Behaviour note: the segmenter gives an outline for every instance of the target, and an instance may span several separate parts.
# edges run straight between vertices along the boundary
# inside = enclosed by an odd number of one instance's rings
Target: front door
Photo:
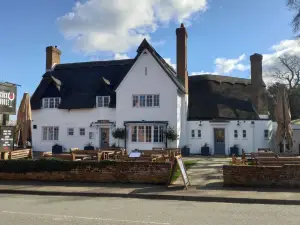
[[[109,128],[100,128],[100,148],[108,148],[109,146]]]
[[[225,155],[225,129],[223,128],[215,128],[214,131],[214,154],[218,154]]]

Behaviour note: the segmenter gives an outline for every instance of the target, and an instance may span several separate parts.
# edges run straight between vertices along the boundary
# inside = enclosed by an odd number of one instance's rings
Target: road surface
[[[300,206],[268,205],[252,205],[238,204],[216,203],[209,203],[174,201],[149,200],[133,199],[111,198],[66,197],[16,195],[0,195],[0,225],[38,225],[42,224],[47,225],[83,225],[87,224],[94,225],[177,225],[251,225],[255,224],[264,225],[270,224],[275,225],[289,224],[290,225],[300,225]]]

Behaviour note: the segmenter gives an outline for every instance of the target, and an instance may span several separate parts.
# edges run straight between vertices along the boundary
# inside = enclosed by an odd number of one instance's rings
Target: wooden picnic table
[[[101,151],[103,155],[103,159],[105,160],[109,159],[109,157],[114,155],[115,153],[115,151]]]

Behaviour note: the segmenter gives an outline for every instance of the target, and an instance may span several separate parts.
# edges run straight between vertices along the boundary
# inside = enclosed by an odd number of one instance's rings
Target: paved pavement
[[[222,167],[224,164],[228,164],[230,160],[230,158],[220,157],[187,157],[183,159],[186,160],[192,160],[197,161],[197,164],[190,168],[187,172],[192,185],[198,187],[196,188],[216,187],[221,187],[223,184],[223,174]],[[183,183],[182,182],[182,178],[180,177],[173,183],[178,185]]]
[[[210,225],[220,224],[227,225],[251,225],[255,224],[266,225],[270,224],[275,225],[289,224],[290,225],[298,225],[300,214],[299,206],[281,206],[249,205],[245,205],[222,203],[194,203],[182,201],[164,201],[133,199],[105,198],[69,197],[32,196],[20,195],[0,195],[1,202],[0,207],[0,224],[10,225],[23,224],[37,225],[41,224],[54,225],[89,224],[92,225],[164,225]]]

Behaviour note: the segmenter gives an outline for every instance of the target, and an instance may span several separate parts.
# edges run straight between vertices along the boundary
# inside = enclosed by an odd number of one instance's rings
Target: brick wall
[[[273,166],[235,166],[223,165],[223,172],[224,186],[234,186],[267,187],[273,186],[284,187],[300,187],[300,165],[295,165]]]
[[[98,182],[118,182],[135,183],[158,184],[167,184],[168,182],[171,169],[171,163],[161,163],[139,162],[118,162],[99,166],[94,162],[91,163],[83,163],[77,164],[81,166],[78,166],[75,170],[74,168],[68,171],[58,171],[56,167],[55,170],[42,171],[40,170],[36,171],[32,170],[32,171],[27,170],[26,172],[18,171],[5,171],[0,167],[0,180],[29,180],[52,181],[75,181]]]

